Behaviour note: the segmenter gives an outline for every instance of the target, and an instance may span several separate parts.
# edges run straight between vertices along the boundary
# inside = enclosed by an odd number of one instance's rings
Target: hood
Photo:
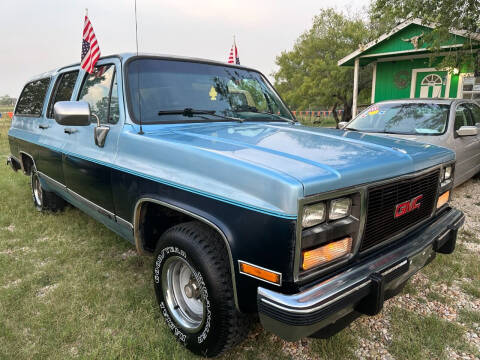
[[[189,124],[172,126],[147,133],[148,137],[161,137],[165,140],[179,142],[187,146],[237,160],[250,166],[257,166],[296,179],[302,184],[305,196],[394,177],[428,168],[444,162],[454,160],[454,153],[447,149],[428,144],[424,144],[402,139],[379,136],[357,132],[323,128],[317,128],[279,123],[209,123],[207,124]],[[167,136],[161,135],[166,131],[170,134]]]

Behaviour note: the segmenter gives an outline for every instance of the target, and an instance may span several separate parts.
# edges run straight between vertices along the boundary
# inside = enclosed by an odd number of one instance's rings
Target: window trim
[[[455,138],[459,137],[457,133],[456,124],[456,115],[457,109],[461,106],[463,106],[470,114],[472,120],[473,122],[473,115],[468,105],[471,103],[464,101],[466,102],[462,102],[458,103],[455,107],[454,114],[453,128],[454,138]],[[471,125],[466,125],[469,126]]]
[[[58,74],[51,92],[49,99],[48,105],[46,111],[45,117],[48,119],[54,119],[54,116],[50,117],[49,118],[49,114],[50,106],[52,106],[52,111],[53,113],[53,107],[52,103],[57,93],[58,88],[60,83],[65,75],[68,74],[72,73],[77,72],[77,78],[76,78],[74,86],[72,90],[72,94],[70,97],[70,101],[74,93],[75,87],[76,82],[77,84],[79,73],[80,75],[80,71],[79,69],[75,69],[73,70],[65,71]]]
[[[178,58],[170,56],[152,55],[138,55],[130,57],[126,60],[123,68],[124,86],[124,97],[126,101],[127,114],[132,122],[137,125],[150,125],[173,124],[201,123],[216,122],[223,122],[226,120],[187,120],[189,121],[181,120],[162,121],[150,122],[140,122],[135,118],[132,107],[133,107],[129,88],[129,81],[128,70],[130,63],[136,60],[149,59],[196,63],[220,66],[231,67],[231,68],[255,72],[271,87],[273,91],[290,115],[292,120],[297,124],[298,121],[291,110],[267,77],[258,70],[240,65],[224,63],[209,60],[190,58]]]
[[[81,93],[86,81],[91,74],[87,72],[85,72],[85,74],[83,78],[80,86],[76,95],[76,101],[80,101],[80,97]],[[94,68],[110,65],[114,66],[114,75],[117,74],[117,68],[115,63],[106,62],[108,63],[104,63],[94,66]],[[108,121],[108,117],[110,110],[111,94],[113,81],[112,81],[110,85],[109,93],[109,97],[107,115],[107,119]],[[107,122],[100,122],[100,124],[107,124],[114,125],[118,124],[118,122],[115,124],[111,123],[107,121]],[[112,79],[113,80],[113,76]]]
[[[480,106],[478,105],[474,102],[466,102],[467,107],[469,110],[472,116],[472,120],[474,121],[474,126],[476,126],[480,125],[480,118],[478,122],[475,122],[475,120],[474,111],[472,111],[472,107],[474,107],[478,108],[478,112],[480,113]]]
[[[15,106],[14,113],[15,116],[25,117],[38,118],[42,117],[44,114],[45,102],[48,95],[51,84],[52,76],[47,76],[49,77],[40,78],[27,82],[24,86],[21,93]],[[42,104],[42,109],[40,113],[41,114],[25,114],[17,113],[17,109],[21,99],[27,86],[31,84],[43,80],[47,80],[50,82],[49,83],[46,90]]]

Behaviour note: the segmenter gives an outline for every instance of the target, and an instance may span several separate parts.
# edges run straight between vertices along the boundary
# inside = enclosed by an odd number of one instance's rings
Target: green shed
[[[354,82],[352,115],[355,116],[357,112],[358,84],[359,67],[373,63],[373,69],[371,103],[391,99],[414,98],[475,98],[480,99],[480,78],[474,78],[473,69],[445,69],[437,68],[435,64],[440,64],[444,56],[454,51],[465,51],[464,47],[467,42],[474,48],[479,48],[480,34],[468,34],[464,31],[450,31],[449,39],[441,44],[441,52],[431,61],[432,53],[427,49],[428,45],[421,39],[427,34],[431,32],[433,28],[423,24],[417,19],[406,21],[395,27],[392,31],[365,45],[360,46],[359,49],[338,61],[338,66],[354,66]]]

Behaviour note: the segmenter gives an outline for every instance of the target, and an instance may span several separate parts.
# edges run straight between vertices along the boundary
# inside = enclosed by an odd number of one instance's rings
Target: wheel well
[[[145,252],[150,253],[154,252],[158,241],[161,235],[169,228],[177,224],[192,221],[199,221],[209,226],[223,238],[228,254],[230,267],[236,308],[240,311],[236,288],[235,271],[233,267],[233,260],[229,244],[224,232],[213,223],[207,220],[185,210],[180,209],[163,202],[152,199],[143,199],[138,201],[135,208],[134,223],[134,233],[137,250],[140,254]]]
[[[194,220],[198,220],[193,217],[181,212],[160,204],[149,202],[143,202],[139,210],[138,229],[138,234],[142,250],[153,253],[155,251],[156,245],[161,235],[169,228],[177,224]]]
[[[23,170],[26,175],[30,175],[32,170],[34,166],[34,163],[32,159],[29,155],[27,155],[24,153],[20,153]]]

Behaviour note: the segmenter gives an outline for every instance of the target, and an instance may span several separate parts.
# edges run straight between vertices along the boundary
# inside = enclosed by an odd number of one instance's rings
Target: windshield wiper
[[[293,120],[271,112],[258,112],[261,114],[265,114],[270,115],[278,119],[291,123],[295,123],[297,122]]]
[[[164,110],[158,111],[158,115],[160,116],[167,115],[182,115],[186,117],[193,117],[194,115],[209,115],[217,117],[223,119],[232,121],[243,122],[244,120],[240,118],[221,115],[217,114],[215,110],[204,110],[188,108],[186,108],[182,110]],[[200,116],[201,118],[208,119],[208,118],[201,116]]]

